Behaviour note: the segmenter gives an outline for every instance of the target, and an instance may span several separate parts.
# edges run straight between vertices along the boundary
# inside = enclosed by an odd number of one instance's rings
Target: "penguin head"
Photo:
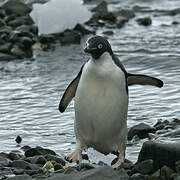
[[[103,53],[107,52],[111,55],[113,55],[113,52],[109,43],[104,37],[100,36],[94,36],[90,38],[86,41],[86,45],[84,49],[84,52],[91,54],[92,57],[97,60]]]

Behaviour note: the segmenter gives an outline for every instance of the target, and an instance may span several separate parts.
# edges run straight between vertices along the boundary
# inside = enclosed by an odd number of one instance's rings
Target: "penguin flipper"
[[[138,74],[132,74],[128,73],[128,79],[127,77],[128,86],[135,85],[135,84],[142,85],[150,85],[155,86],[160,88],[163,87],[163,83],[164,85],[163,81],[157,78],[152,77],[150,76]]]
[[[82,72],[83,67],[84,65],[80,68],[82,69],[80,71],[73,81],[69,84],[64,93],[61,99],[59,104],[59,108],[58,108],[61,113],[63,113],[71,101],[75,95],[78,85]]]

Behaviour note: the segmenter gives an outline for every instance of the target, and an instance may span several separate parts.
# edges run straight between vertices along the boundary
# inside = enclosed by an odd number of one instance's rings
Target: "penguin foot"
[[[76,150],[73,152],[69,155],[68,155],[66,159],[70,162],[74,162],[79,163],[81,160],[82,162],[82,155],[80,150]]]
[[[119,154],[119,156],[117,162],[114,164],[112,166],[113,169],[116,169],[124,162],[125,158],[123,154]]]

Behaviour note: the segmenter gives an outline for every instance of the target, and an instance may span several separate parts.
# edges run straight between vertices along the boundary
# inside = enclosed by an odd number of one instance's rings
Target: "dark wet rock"
[[[140,18],[136,19],[137,23],[140,25],[148,26],[152,24],[152,21],[150,17],[142,17],[144,18]]]
[[[74,28],[73,30],[80,32],[82,35],[90,34],[93,32],[87,29],[81,24],[77,24]]]
[[[119,180],[130,180],[130,178],[126,171],[122,168],[118,168],[120,169],[116,170],[117,175],[119,176]]]
[[[11,162],[8,158],[8,154],[4,153],[0,153],[0,165],[3,166],[8,167],[9,166]]]
[[[18,135],[15,140],[18,144],[20,144],[22,140],[22,138]]]
[[[167,13],[167,15],[176,16],[174,15],[180,14],[180,8],[175,8],[177,9],[169,10]]]
[[[62,33],[58,34],[58,36],[57,36],[60,41],[62,45],[71,44],[80,44],[81,38],[81,36],[79,32],[72,30],[68,30],[70,29],[66,30]]]
[[[12,27],[15,28],[19,26],[25,25],[29,25],[33,24],[33,21],[31,17],[29,16],[21,16],[23,17],[19,17],[15,19],[8,22],[7,24]]]
[[[118,22],[116,23],[118,28],[122,28],[125,24],[126,22],[127,24],[128,20],[127,18],[120,18],[116,21]]]
[[[33,25],[30,25],[30,31],[34,34],[38,35],[38,28],[35,24],[31,24]]]
[[[82,159],[87,160],[89,160],[89,158],[87,154],[82,154]]]
[[[53,151],[49,149],[45,149],[41,147],[37,147],[35,148],[31,148],[26,151],[25,152],[25,156],[28,157],[32,157],[38,155],[43,155],[43,156],[47,154],[55,155],[57,154]]]
[[[83,170],[82,169],[86,170],[95,168],[96,167],[91,164],[87,163],[81,163],[77,165],[76,169],[79,171]]]
[[[117,15],[120,16],[124,17],[125,18],[130,19],[136,16],[135,15],[135,14],[133,10],[131,9],[121,9],[118,13],[117,11]]]
[[[75,167],[69,167],[65,169],[64,174],[68,174],[77,173],[77,171]]]
[[[0,35],[5,34],[3,33],[7,34],[10,34],[12,32],[12,28],[9,26],[3,26],[5,27],[1,27],[0,30]]]
[[[13,167],[22,169],[35,170],[39,169],[39,166],[38,166],[34,164],[29,163],[23,160],[16,160],[12,162],[11,165]]]
[[[27,37],[22,37],[21,36],[20,41],[24,46],[26,50],[30,50],[33,44],[33,42],[31,38]]]
[[[160,169],[157,170],[157,171],[153,173],[149,176],[149,180],[159,180],[160,178]]]
[[[133,174],[130,179],[131,180],[147,180],[148,179],[148,175],[143,175],[139,173],[135,173],[137,174]]]
[[[174,21],[173,20],[172,25],[176,25],[180,24],[180,22],[176,21]]]
[[[179,143],[175,143],[163,144],[150,141],[148,141],[144,143],[139,154],[138,159],[138,163],[148,159],[152,159],[154,163],[153,162],[153,166],[154,170],[156,170],[164,166],[165,165],[173,169],[174,171],[175,167],[175,163],[180,160],[180,145]]]
[[[2,27],[6,25],[7,24],[3,21],[5,20],[0,19],[0,27]]]
[[[166,179],[168,179],[169,180],[171,176],[174,172],[172,169],[166,166],[164,166],[161,168],[160,175],[161,173],[161,178]]]
[[[6,15],[5,10],[4,9],[0,9],[0,18],[3,19]]]
[[[10,152],[8,156],[9,159],[12,160],[12,161],[21,159],[23,157],[19,154],[14,152]]]
[[[115,33],[113,31],[109,30],[108,31],[104,31],[103,34],[108,35],[113,35]]]
[[[0,165],[0,178],[1,180],[5,180],[2,177],[3,177],[7,175],[11,176],[11,175],[14,175],[12,171],[10,168],[4,167]],[[1,178],[2,178],[2,179]]]
[[[55,41],[55,36],[50,34],[43,34],[38,37],[39,38],[39,42],[43,44],[52,43],[56,42]]]
[[[31,147],[27,145],[26,145],[22,147],[21,146],[21,150],[26,151],[30,149],[31,149]]]
[[[31,176],[30,176],[26,174],[22,175],[19,175],[5,179],[8,180],[32,180]]]
[[[100,2],[96,7],[95,7],[90,11],[94,12],[98,12],[100,14],[104,15],[108,13],[108,11],[107,2],[105,1]]]
[[[19,47],[20,46],[14,45],[11,50],[11,52],[10,50],[11,54],[19,58],[21,58],[26,57],[26,53]]]
[[[144,175],[149,174],[153,172],[153,160],[149,159],[144,161],[143,161],[135,165],[132,171],[136,173],[139,173]]]
[[[180,172],[180,161],[177,161],[175,165],[176,165],[176,170],[179,174]]]
[[[55,163],[54,166],[54,171],[57,171],[64,168],[63,167],[61,164],[57,163]]]
[[[9,1],[5,1],[1,6],[1,8],[5,10],[7,12],[5,13],[12,14],[17,14],[22,15],[22,16],[27,14],[31,12],[32,9],[30,8],[25,4],[21,1],[17,0],[7,0]]]
[[[69,174],[60,173],[56,174],[49,178],[46,179],[49,180],[60,180],[58,179],[69,180],[71,179],[76,180],[118,180],[119,178],[118,174],[110,167],[108,166],[103,166],[103,167],[92,169],[82,172]]]
[[[8,42],[7,43],[0,45],[0,52],[5,53],[10,53],[10,50],[12,46],[12,43]]]
[[[40,164],[44,165],[47,161],[45,157],[41,155],[38,155],[24,159],[30,163],[35,164]]]
[[[55,155],[48,154],[43,157],[45,157],[47,161],[54,161],[62,165],[63,166],[65,166],[66,162],[65,161],[62,157]]]
[[[37,175],[44,174],[44,173],[43,169],[36,169],[34,170],[25,170],[24,172],[29,175],[32,176]]]
[[[13,169],[13,173],[16,175],[21,175],[25,173],[25,170],[23,169],[17,168],[19,169]]]
[[[156,131],[156,129],[155,128],[148,125],[144,123],[140,123],[140,124],[134,126],[130,128],[130,129],[128,133],[128,140],[132,140],[132,138],[136,135],[141,139],[148,137],[148,133],[155,133]]]
[[[6,61],[16,59],[16,57],[15,56],[3,53],[0,53],[0,61]]]

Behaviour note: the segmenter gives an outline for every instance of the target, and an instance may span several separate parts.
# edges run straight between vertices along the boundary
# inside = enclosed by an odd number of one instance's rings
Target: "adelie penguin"
[[[118,161],[111,167],[116,168],[122,164],[125,159],[125,155],[127,132],[127,123],[128,101],[128,86],[136,84],[143,85],[150,85],[158,87],[163,87],[163,82],[159,79],[144,75],[132,74],[128,73],[117,57],[113,52],[109,42],[104,37],[98,36],[93,36],[87,40],[84,52],[89,53],[91,56],[90,60],[81,67],[80,71],[73,81],[68,86],[63,95],[59,105],[59,111],[63,113],[71,100],[75,97],[75,121],[74,126],[76,138],[76,149],[66,158],[70,161],[80,162],[82,158],[81,154],[84,149],[91,147],[100,152],[106,155],[112,153],[118,156]]]

